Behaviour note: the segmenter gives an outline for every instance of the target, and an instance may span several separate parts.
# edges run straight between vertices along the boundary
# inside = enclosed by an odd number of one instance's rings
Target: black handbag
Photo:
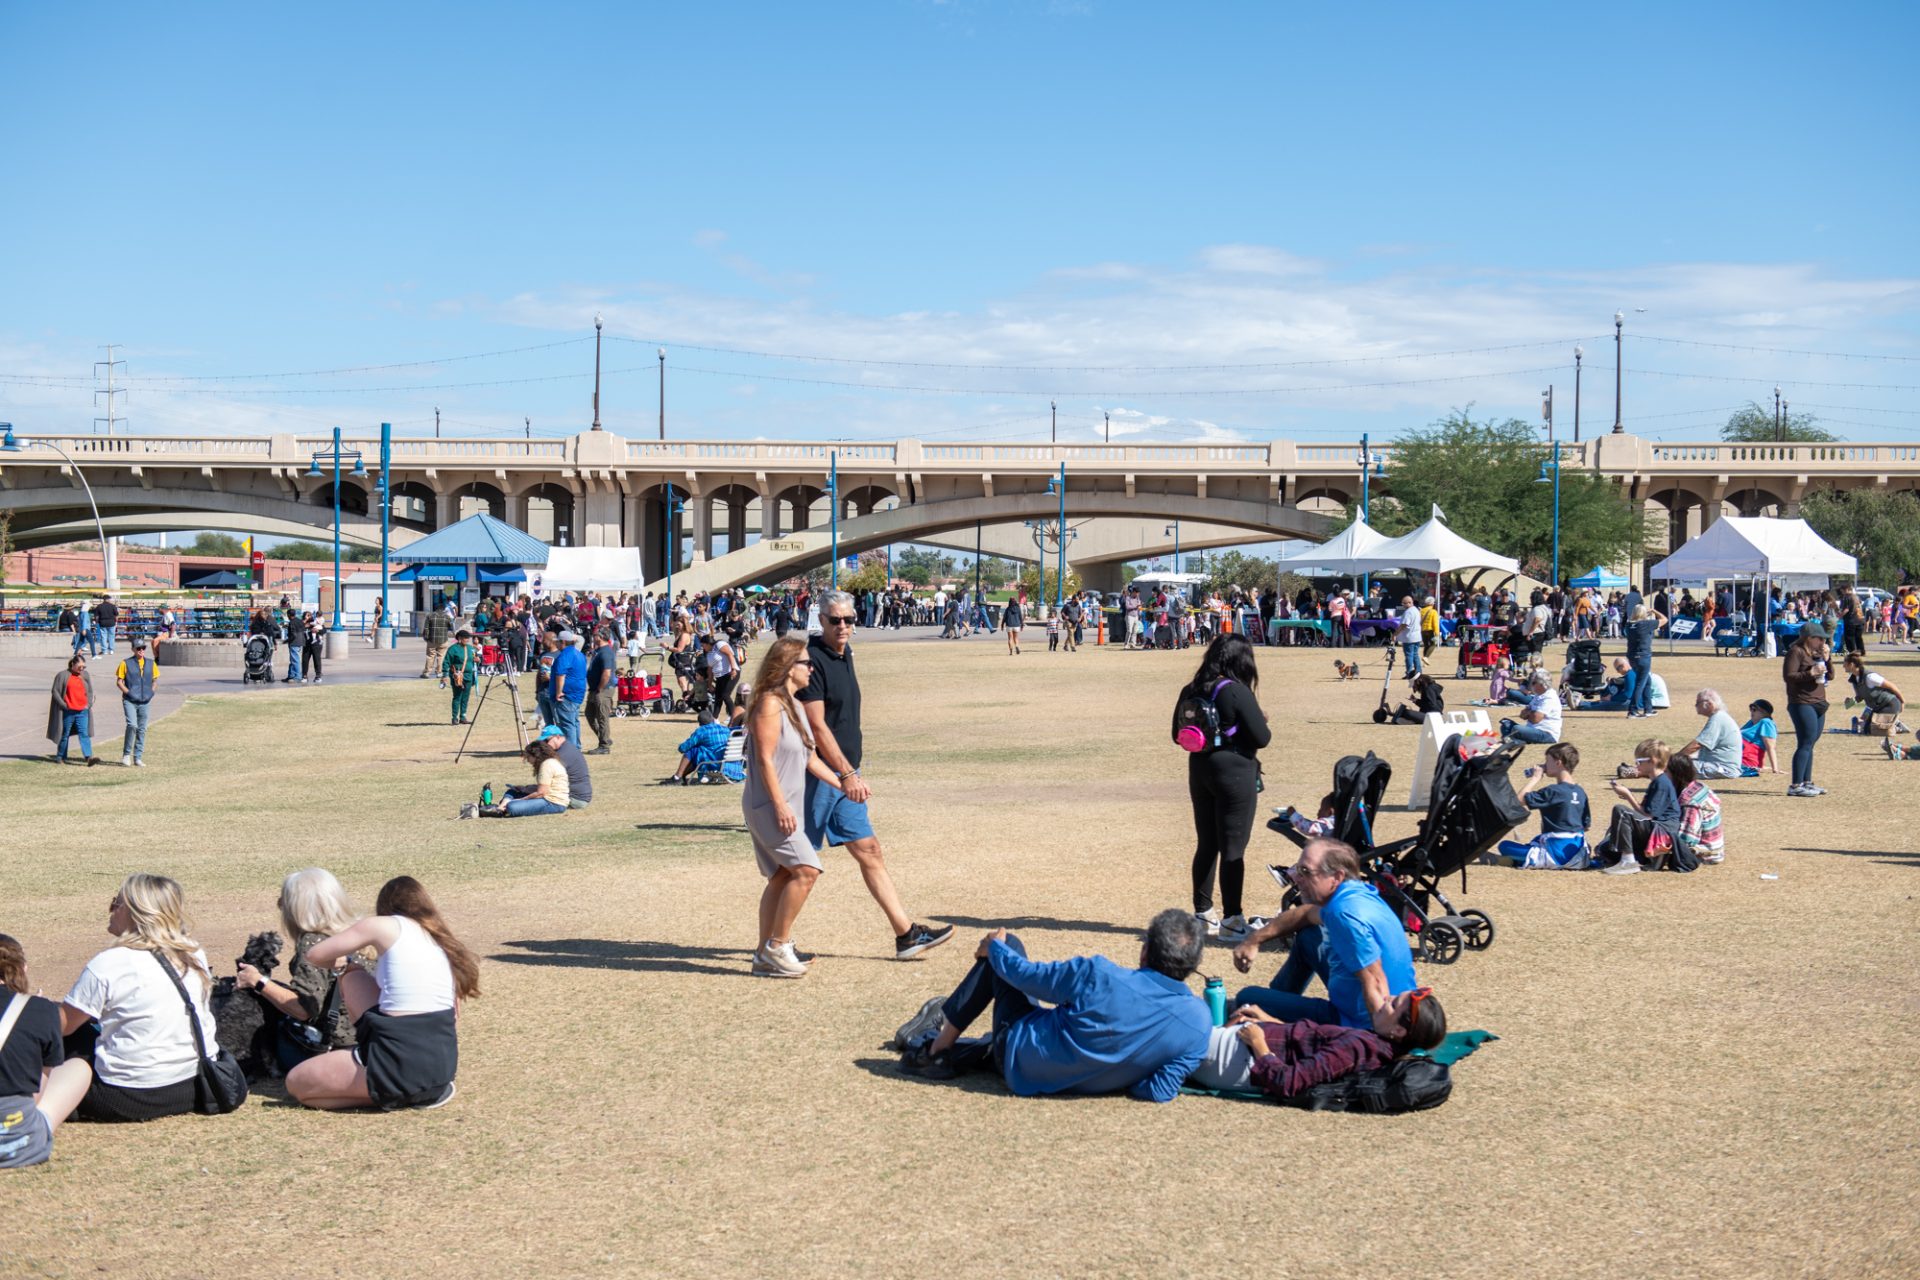
[[[245,1073],[236,1059],[225,1048],[218,1048],[215,1057],[208,1057],[200,1021],[181,977],[164,956],[156,952],[154,956],[182,996],[199,1060],[195,1094],[195,1111],[205,1115],[227,1114],[236,1110],[247,1100],[249,1088]]]

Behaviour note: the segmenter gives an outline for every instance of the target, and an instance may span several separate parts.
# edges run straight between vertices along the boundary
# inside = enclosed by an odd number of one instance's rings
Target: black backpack
[[[1313,1087],[1300,1094],[1279,1101],[1305,1110],[1362,1112],[1374,1114],[1396,1114],[1438,1107],[1449,1098],[1452,1087],[1450,1068],[1429,1058],[1410,1056],[1397,1059],[1383,1067],[1351,1074]]]
[[[1203,696],[1191,688],[1184,691],[1176,707],[1173,740],[1186,751],[1198,753],[1222,746],[1237,731],[1237,726],[1222,731],[1221,717],[1216,700],[1222,689],[1233,682],[1223,677]]]

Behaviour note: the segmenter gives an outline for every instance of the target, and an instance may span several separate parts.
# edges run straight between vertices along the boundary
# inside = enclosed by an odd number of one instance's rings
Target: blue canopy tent
[[[392,575],[392,580],[401,583],[440,582],[450,594],[458,595],[460,586],[522,583],[527,579],[526,568],[541,568],[549,562],[549,548],[545,543],[488,514],[478,513],[402,547],[389,550],[388,560],[407,562],[407,566]]]
[[[1588,573],[1572,580],[1569,585],[1577,589],[1619,590],[1627,588],[1630,584],[1626,577],[1613,573],[1600,566],[1596,566]]]

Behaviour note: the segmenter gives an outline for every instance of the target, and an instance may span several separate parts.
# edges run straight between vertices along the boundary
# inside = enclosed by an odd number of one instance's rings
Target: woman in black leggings
[[[1786,651],[1782,671],[1788,695],[1788,710],[1796,739],[1791,768],[1791,783],[1787,795],[1797,797],[1812,797],[1826,793],[1812,782],[1813,755],[1824,728],[1824,720],[1828,706],[1826,688],[1829,672],[1830,653],[1823,625],[1815,620],[1803,624],[1799,637]]]
[[[1208,645],[1197,673],[1176,702],[1173,730],[1175,742],[1192,722],[1181,712],[1208,702],[1217,713],[1218,731],[1189,755],[1188,782],[1197,839],[1192,868],[1194,912],[1210,933],[1238,942],[1248,931],[1242,908],[1245,850],[1250,839],[1260,786],[1257,753],[1270,742],[1270,730],[1256,696],[1258,677],[1251,645],[1245,636],[1235,633],[1218,636]],[[1212,893],[1217,864],[1225,921],[1214,907]]]

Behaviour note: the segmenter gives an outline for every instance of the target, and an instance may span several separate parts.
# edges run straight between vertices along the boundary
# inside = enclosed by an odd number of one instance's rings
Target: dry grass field
[[[733,788],[657,788],[685,723],[624,721],[591,811],[529,822],[455,822],[457,804],[523,771],[506,753],[454,765],[443,696],[422,682],[199,698],[155,728],[146,771],[0,764],[8,834],[0,926],[26,943],[38,984],[57,997],[105,937],[108,897],[129,870],[164,871],[186,885],[198,937],[223,968],[249,931],[273,926],[277,880],[299,865],[332,867],[366,907],[389,874],[416,874],[485,959],[482,997],[464,1012],[459,1099],[431,1114],[335,1115],[303,1112],[264,1089],[235,1117],[63,1130],[52,1165],[0,1178],[0,1274],[11,1276],[1054,1276],[1280,1275],[1889,1276],[1920,1272],[1920,1089],[1914,1077],[1920,765],[1890,764],[1868,740],[1829,735],[1819,752],[1824,799],[1786,799],[1783,778],[1727,782],[1728,862],[1691,876],[1608,877],[1474,868],[1463,902],[1491,911],[1500,931],[1492,950],[1421,972],[1442,991],[1456,1029],[1486,1027],[1502,1037],[1457,1067],[1454,1099],[1437,1111],[1400,1118],[1306,1114],[1264,1104],[1186,1097],[1162,1108],[1118,1099],[1016,1100],[988,1081],[936,1085],[898,1074],[881,1041],[925,998],[953,984],[984,929],[1013,926],[1040,959],[1094,951],[1131,963],[1139,927],[1157,908],[1186,905],[1190,833],[1182,759],[1165,738],[1170,701],[1198,654],[1005,654],[998,641],[888,640],[862,645],[874,814],[910,912],[958,924],[957,941],[919,962],[895,963],[884,924],[844,854],[832,855],[799,934],[822,958],[802,983],[750,980],[757,878]],[[1262,651],[1262,699],[1278,733],[1264,765],[1272,804],[1317,800],[1338,755],[1370,747],[1410,773],[1417,731],[1370,724],[1379,676],[1337,685],[1325,651]],[[1757,694],[1781,700],[1776,663],[1660,656],[1679,707],[1645,725],[1676,744],[1695,730],[1687,693],[1712,682],[1739,708]],[[1600,816],[1612,763],[1629,756],[1643,722],[1577,713],[1567,720]],[[1275,905],[1261,866],[1292,847],[1257,830],[1251,906]],[[511,731],[490,705],[479,736],[510,749]],[[1881,666],[1912,689],[1920,666],[1905,654]],[[1411,832],[1411,815],[1391,814],[1382,835]]]

